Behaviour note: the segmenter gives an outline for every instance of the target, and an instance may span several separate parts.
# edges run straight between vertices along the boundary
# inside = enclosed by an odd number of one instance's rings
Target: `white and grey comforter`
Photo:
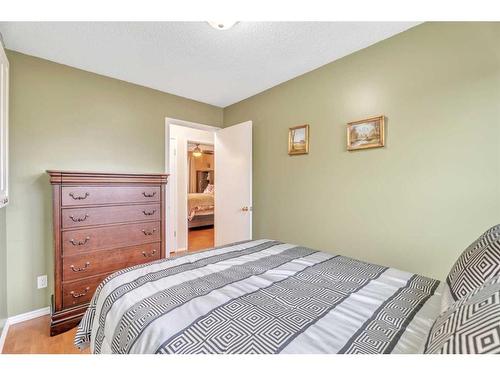
[[[441,286],[439,281],[413,274],[303,247],[267,240],[258,240],[219,248],[129,268],[109,276],[98,288],[76,334],[75,345],[82,347],[90,343],[92,353],[398,353],[419,352],[439,311]]]

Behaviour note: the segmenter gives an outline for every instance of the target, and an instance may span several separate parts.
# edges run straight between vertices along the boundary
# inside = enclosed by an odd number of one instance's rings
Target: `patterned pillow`
[[[214,185],[212,184],[208,184],[205,189],[203,193],[206,194],[214,194]]]
[[[434,324],[429,335],[425,350],[425,354],[500,354],[500,275],[491,279],[484,284],[453,304],[446,312],[440,315]]]
[[[484,282],[492,277],[500,274],[500,225],[496,225],[485,232],[464,251],[453,266],[446,280],[453,298],[456,301],[466,295],[474,289],[482,285]]]

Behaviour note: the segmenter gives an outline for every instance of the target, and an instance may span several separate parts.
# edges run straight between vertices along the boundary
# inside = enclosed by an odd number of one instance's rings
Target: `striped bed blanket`
[[[222,353],[417,353],[422,351],[430,329],[440,310],[442,284],[436,280],[402,271],[308,248],[269,240],[258,240],[240,243],[124,269],[106,278],[97,289],[77,331],[74,343],[81,348],[90,345],[92,353],[157,353],[161,354]]]

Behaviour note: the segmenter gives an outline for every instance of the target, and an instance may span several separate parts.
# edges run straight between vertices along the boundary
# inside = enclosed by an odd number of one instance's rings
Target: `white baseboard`
[[[16,324],[22,322],[50,314],[50,307],[47,307],[35,310],[25,313],[13,316],[6,319],[0,338],[0,353],[2,353],[4,344],[10,325]]]
[[[7,320],[7,324],[11,325],[15,324],[39,317],[50,314],[50,307],[45,307],[40,309],[39,309],[28,312],[10,317]]]

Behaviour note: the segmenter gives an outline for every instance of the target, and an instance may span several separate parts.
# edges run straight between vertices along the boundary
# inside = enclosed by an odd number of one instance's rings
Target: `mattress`
[[[214,207],[214,194],[196,193],[189,193],[188,196],[188,220],[192,220],[194,216],[199,214],[204,211],[213,211]]]
[[[148,353],[171,354],[214,353],[416,353],[421,352],[432,324],[440,312],[443,285],[434,279],[338,255],[271,240],[259,240],[235,244],[170,259],[166,259],[122,270],[107,277],[97,289],[76,333],[75,344],[80,348],[90,345],[92,353]]]
[[[199,216],[212,215],[214,214],[214,209],[207,209],[209,210],[195,211],[193,217],[195,216]]]

